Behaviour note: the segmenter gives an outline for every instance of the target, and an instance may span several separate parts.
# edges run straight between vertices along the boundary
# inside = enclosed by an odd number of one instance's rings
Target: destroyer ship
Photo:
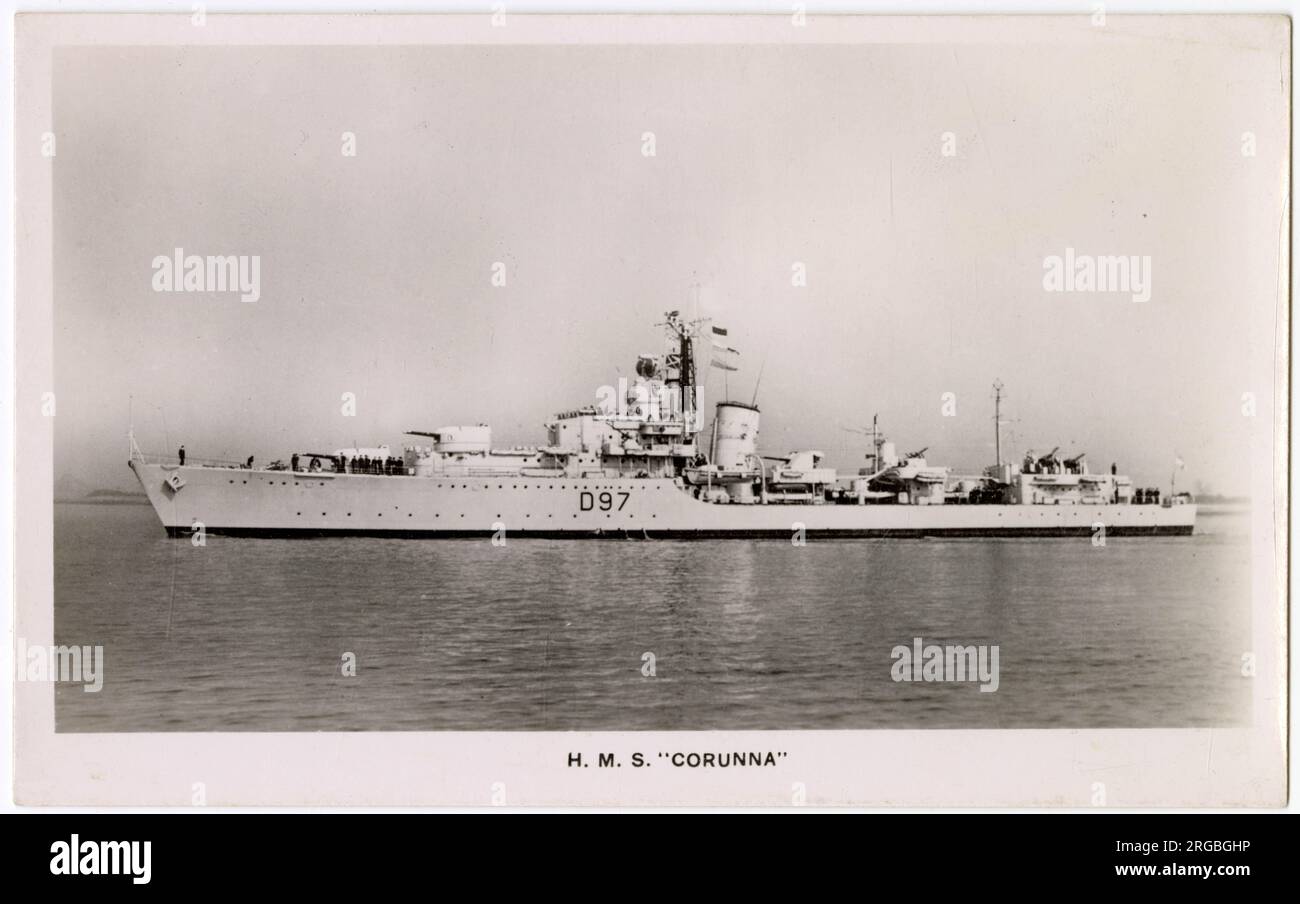
[[[489,425],[451,426],[406,432],[411,440],[395,455],[389,446],[298,451],[266,466],[145,456],[131,435],[129,463],[168,534],[176,538],[199,533],[263,537],[378,536],[400,538],[508,537],[654,539],[758,538],[1029,537],[1191,535],[1197,508],[1189,495],[1135,488],[1128,476],[1090,471],[1085,455],[1027,454],[1019,461],[1002,460],[999,412],[995,410],[996,461],[979,473],[963,474],[927,462],[923,450],[904,454],[873,426],[864,466],[848,475],[826,466],[818,449],[764,456],[759,446],[760,410],[754,402],[718,401],[708,430],[704,429],[697,380],[697,345],[709,349],[710,363],[731,371],[724,331],[670,311],[662,325],[668,339],[665,352],[638,356],[634,378],[587,407],[559,413],[546,423],[545,445],[494,449]]]

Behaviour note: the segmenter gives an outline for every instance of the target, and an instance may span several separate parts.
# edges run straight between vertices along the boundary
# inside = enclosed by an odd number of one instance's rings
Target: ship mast
[[[995,380],[993,387],[995,391],[995,446],[996,466],[1000,469],[1002,463],[1000,447],[1001,441],[1001,429],[1000,409],[1001,393],[1004,387],[1000,380]]]
[[[681,398],[682,414],[688,430],[693,436],[696,431],[691,430],[691,426],[695,424],[696,404],[695,390],[697,377],[696,364],[694,354],[694,339],[702,324],[708,322],[708,318],[684,321],[677,310],[666,313],[665,326],[670,337],[677,341],[678,349],[677,383]]]
[[[682,406],[683,414],[688,423],[694,423],[695,404],[694,389],[696,380],[693,341],[693,337],[690,330],[683,326],[679,327],[680,351],[680,377],[679,384],[682,394]]]

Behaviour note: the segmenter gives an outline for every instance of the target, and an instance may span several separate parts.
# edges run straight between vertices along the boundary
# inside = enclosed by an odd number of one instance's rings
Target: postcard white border
[[[1286,800],[1287,632],[1286,612],[1288,348],[1279,340],[1276,359],[1278,401],[1268,441],[1257,446],[1255,499],[1275,499],[1273,511],[1257,506],[1252,526],[1257,570],[1252,606],[1258,658],[1252,729],[964,731],[188,733],[55,734],[52,686],[15,682],[15,800],[21,805],[190,807],[193,782],[204,782],[208,806],[617,806],[790,806],[795,782],[805,786],[808,806],[1092,806],[1095,782],[1106,783],[1106,806],[1279,806]],[[51,170],[39,151],[39,135],[49,128],[52,48],[57,45],[281,45],[523,43],[982,43],[1026,39],[1069,43],[1093,40],[1086,16],[1045,27],[1045,17],[850,17],[811,15],[806,29],[791,29],[788,13],[769,16],[513,16],[507,28],[490,28],[489,14],[445,16],[246,16],[209,13],[204,28],[193,27],[187,7],[171,15],[21,15],[15,23],[15,447],[15,634],[35,643],[52,643],[52,423],[40,415],[39,398],[52,382]],[[783,764],[770,770],[570,769],[567,755],[718,749],[788,751]],[[1211,25],[1201,18],[1111,17],[1107,38],[1123,42],[1187,36]],[[1216,18],[1215,38],[1257,42],[1272,19]],[[1277,336],[1289,337],[1290,234],[1281,235]],[[1289,172],[1278,188],[1289,203]],[[1282,69],[1289,96],[1290,66]]]

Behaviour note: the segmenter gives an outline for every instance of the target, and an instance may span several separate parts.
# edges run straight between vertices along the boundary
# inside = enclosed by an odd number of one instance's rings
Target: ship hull
[[[503,536],[512,538],[607,539],[836,538],[1090,537],[1105,531],[1105,537],[1190,535],[1194,528],[1196,505],[800,505],[719,505],[696,500],[670,479],[482,477],[473,478],[399,477],[156,465],[131,461],[131,465],[169,536],[189,536],[201,525],[206,534],[254,537],[308,538],[330,536],[409,538],[465,538]]]

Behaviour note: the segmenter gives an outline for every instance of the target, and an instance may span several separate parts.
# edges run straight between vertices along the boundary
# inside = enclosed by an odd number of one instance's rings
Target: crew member
[[[182,468],[185,464],[186,454],[184,444],[179,449],[178,453],[179,463]]]
[[[291,469],[293,472],[297,472],[299,468],[299,455],[295,452],[291,457]]]

